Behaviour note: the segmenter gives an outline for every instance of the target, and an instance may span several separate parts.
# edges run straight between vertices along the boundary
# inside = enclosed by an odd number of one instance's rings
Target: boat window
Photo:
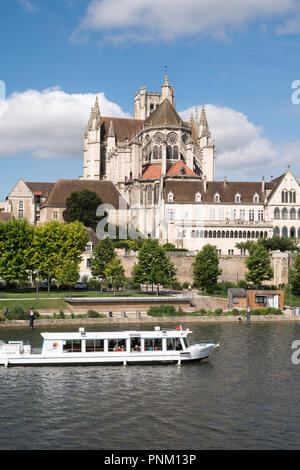
[[[145,351],[161,351],[162,349],[162,339],[154,339],[150,338],[152,339],[145,339],[145,343],[144,341],[145,347]]]
[[[68,352],[81,352],[81,340],[66,340],[63,345],[63,351]]]
[[[103,339],[101,340],[86,340],[86,352],[104,352],[104,341]]]
[[[182,346],[180,339],[181,338],[167,338],[167,349],[168,351],[173,350],[181,350],[183,349]],[[186,338],[183,338],[185,347],[188,347],[188,343]]]
[[[131,340],[130,347],[131,352],[141,352],[141,338],[139,337],[131,337],[130,342]]]
[[[189,346],[188,340],[185,336],[183,339],[185,348],[188,348]]]
[[[174,350],[179,351],[183,349],[180,339],[181,338],[168,338],[167,341],[167,349],[170,350]]]
[[[117,352],[117,351],[121,352],[126,351],[126,340],[124,339],[113,339],[108,341],[108,351],[111,352]]]

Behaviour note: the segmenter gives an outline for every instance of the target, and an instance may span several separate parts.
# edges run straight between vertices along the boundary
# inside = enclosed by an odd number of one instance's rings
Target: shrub
[[[238,309],[234,308],[231,313],[232,313],[232,315],[236,316],[241,314],[241,313]]]
[[[201,315],[205,315],[206,313],[206,309],[202,308],[199,310],[199,312]]]
[[[87,313],[87,317],[90,318],[99,318],[100,316],[99,312],[98,312],[94,310],[89,310]]]
[[[221,315],[223,312],[224,311],[220,308],[217,308],[214,313],[217,315]]]
[[[8,320],[28,320],[30,319],[30,315],[29,310],[26,310],[23,306],[19,305],[15,305],[9,309],[7,314],[6,316]],[[35,318],[37,318],[40,316],[38,311],[34,311]]]
[[[93,278],[89,280],[87,285],[88,285],[89,290],[90,289],[100,289],[100,283],[101,285],[100,281],[94,278]]]
[[[58,315],[58,318],[63,319],[65,318],[65,315],[63,311],[61,309]]]
[[[168,305],[170,304],[166,305],[156,306],[151,306],[148,311],[147,313],[149,316],[158,317],[173,316],[177,316],[178,314],[175,307],[172,305]]]

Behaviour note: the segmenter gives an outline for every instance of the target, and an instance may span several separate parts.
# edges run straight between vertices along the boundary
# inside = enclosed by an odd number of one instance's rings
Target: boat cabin
[[[86,332],[84,328],[80,328],[79,332],[69,333],[42,333],[43,343],[41,354],[86,353],[97,353],[102,352],[106,354],[115,352],[124,353],[139,352],[143,353],[159,351],[161,352],[172,351],[185,351],[189,346],[187,335],[192,332],[188,330],[184,331],[173,331],[161,330],[157,326],[154,331],[141,332],[137,331],[115,332]]]

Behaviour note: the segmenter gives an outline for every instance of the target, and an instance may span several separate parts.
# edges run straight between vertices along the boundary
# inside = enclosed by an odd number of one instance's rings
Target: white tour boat
[[[61,365],[117,364],[160,363],[176,363],[180,365],[183,361],[202,360],[208,358],[219,345],[212,342],[200,342],[193,344],[189,344],[187,336],[192,333],[189,329],[183,330],[180,326],[175,330],[166,330],[156,326],[154,331],[94,332],[86,332],[84,328],[80,328],[78,332],[42,333],[43,343],[41,351],[34,353],[28,341],[0,341],[0,365],[8,366]]]

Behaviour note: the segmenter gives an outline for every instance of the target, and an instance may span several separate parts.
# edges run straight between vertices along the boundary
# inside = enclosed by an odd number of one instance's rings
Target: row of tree
[[[50,285],[51,279],[57,279],[66,284],[70,277],[79,279],[79,264],[86,245],[88,241],[88,237],[87,232],[83,224],[79,222],[73,222],[69,224],[64,224],[54,221],[41,226],[32,226],[25,220],[17,219],[12,219],[6,222],[0,222],[0,278],[4,279],[8,284],[14,281],[27,281],[29,277],[43,279],[47,279]]]

